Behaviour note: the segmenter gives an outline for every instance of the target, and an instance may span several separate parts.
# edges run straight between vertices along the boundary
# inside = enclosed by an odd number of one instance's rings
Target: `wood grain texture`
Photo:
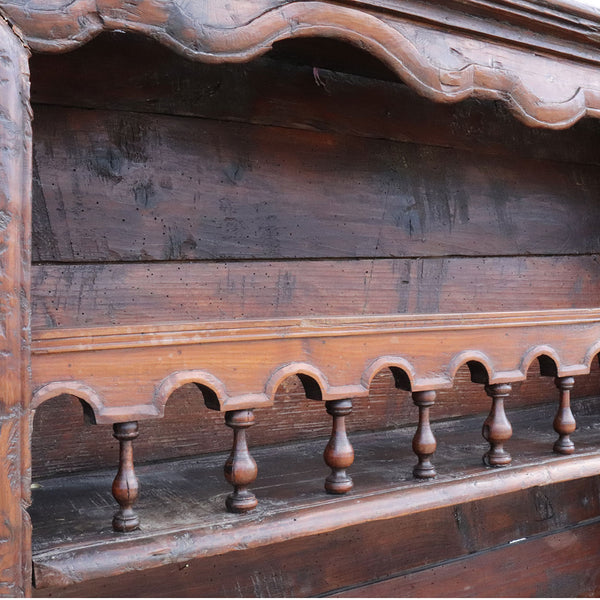
[[[139,326],[145,323],[166,323],[199,321],[271,319],[301,317],[332,317],[346,315],[424,314],[591,308],[596,307],[600,284],[597,255],[590,256],[542,257],[438,258],[409,260],[287,261],[196,262],[82,265],[36,265],[32,271],[32,324],[34,331],[95,327]]]
[[[196,5],[174,0],[162,0],[133,6],[107,1],[91,3],[82,0],[58,3],[49,11],[31,0],[3,0],[0,7],[25,33],[34,48],[47,51],[65,51],[88,41],[102,31],[114,29],[142,32],[155,38],[188,57],[209,62],[247,61],[264,53],[277,41],[294,37],[323,36],[337,38],[365,48],[421,94],[439,102],[453,102],[473,96],[503,100],[520,119],[530,125],[557,128],[568,127],[585,115],[596,116],[600,113],[600,83],[593,62],[598,62],[598,55],[588,46],[580,49],[582,38],[588,42],[600,18],[596,11],[573,12],[560,5],[534,10],[524,1],[511,10],[503,3],[488,2],[487,12],[500,21],[490,30],[482,26],[478,15],[480,3],[460,3],[460,8],[446,7],[435,10],[416,0],[403,10],[377,4],[360,6],[323,2],[288,2],[281,0],[236,3],[235,9],[226,8],[218,2]],[[443,23],[445,30],[432,27],[432,22]],[[568,67],[556,57],[572,59]],[[538,53],[523,51],[524,47],[540,49]]]
[[[588,119],[566,130],[558,131],[528,127],[514,119],[502,103],[473,99],[454,104],[434,103],[422,98],[363,50],[329,38],[289,40],[278,43],[266,57],[242,64],[213,65],[186,60],[158,43],[142,36],[106,33],[73,52],[62,54],[33,54],[30,65],[32,76],[32,103],[39,104],[197,117],[291,128],[454,148],[486,155],[505,155],[596,165],[600,163],[595,147],[600,141],[600,122]],[[36,135],[42,130],[43,109],[34,124]]]
[[[600,522],[596,520],[564,531],[521,540],[518,544],[506,546],[377,583],[351,589],[346,592],[331,595],[338,597],[448,597],[507,596],[530,597],[596,596],[600,587],[600,580],[596,566],[596,557],[600,549],[598,538],[600,531]]]
[[[553,255],[600,252],[600,212],[593,207],[600,192],[600,177],[596,166],[533,160],[515,156],[483,156],[478,153],[327,133],[116,111],[83,110],[36,106],[34,161],[34,221],[35,261],[74,262],[304,258],[354,258],[457,255]]]
[[[138,467],[138,474],[146,492],[137,503],[145,530],[120,538],[110,531],[111,500],[109,486],[112,470],[71,477],[40,480],[32,511],[38,534],[35,553],[37,586],[63,586],[84,581],[87,588],[105,594],[121,581],[128,588],[140,580],[140,567],[148,579],[138,590],[139,594],[174,592],[192,595],[224,594],[238,584],[250,596],[257,561],[272,565],[283,586],[261,594],[281,596],[281,592],[311,595],[396,575],[458,557],[508,544],[514,540],[572,527],[579,522],[598,517],[597,445],[599,433],[593,424],[597,401],[580,408],[579,454],[575,457],[558,457],[550,450],[554,436],[551,425],[555,405],[510,412],[515,429],[513,444],[515,465],[498,472],[481,467],[480,417],[434,424],[440,447],[437,462],[439,477],[435,484],[420,484],[411,477],[414,458],[410,445],[414,427],[388,432],[353,434],[352,439],[357,459],[351,470],[356,487],[348,496],[333,498],[322,491],[322,440],[253,450],[260,469],[254,489],[261,502],[255,512],[239,518],[226,514],[221,507],[229,486],[220,475],[223,455]],[[230,562],[239,559],[235,577],[228,579],[218,567]],[[336,545],[344,561],[322,562]],[[304,563],[311,576],[298,581],[298,570],[292,565]],[[74,594],[85,587],[75,585],[61,594]],[[203,577],[204,569],[218,569],[218,575]],[[75,534],[64,540],[65,524]],[[186,531],[186,543],[181,545],[180,532]],[[180,568],[182,579],[173,576]]]
[[[22,41],[5,21],[0,21],[0,137],[2,141],[0,156],[0,370],[0,565],[0,596],[24,596],[30,589],[30,522],[26,509],[29,503],[30,466],[29,461],[29,404],[30,400],[29,361],[30,332],[29,311],[30,225],[31,116],[29,107],[28,52]]]
[[[33,407],[64,392],[78,396],[93,409],[97,422],[117,422],[161,417],[170,394],[184,384],[194,383],[205,390],[205,401],[208,407],[224,411],[271,406],[279,384],[290,375],[302,375],[308,397],[323,401],[367,396],[370,383],[378,372],[388,368],[404,374],[405,386],[415,391],[450,388],[457,369],[469,363],[475,382],[494,384],[524,380],[532,360],[544,355],[556,376],[586,375],[600,348],[600,318],[598,309],[558,310],[506,312],[280,319],[265,321],[194,322],[147,326],[38,331],[33,343],[32,368],[35,393]]]
[[[528,523],[550,530],[556,522],[568,522],[566,503],[577,505],[585,498],[590,500],[595,486],[588,484],[588,489],[573,482],[564,486],[547,486],[524,492],[501,496],[495,501],[474,502],[436,511],[428,511],[383,523],[370,523],[302,540],[294,540],[253,550],[225,554],[207,559],[192,560],[175,565],[62,587],[34,589],[34,597],[116,596],[126,590],[140,595],[199,597],[271,597],[329,595],[343,583],[352,589],[342,595],[379,597],[415,595],[430,597],[429,588],[436,586],[436,595],[442,596],[447,575],[441,566],[388,582],[388,587],[378,584],[361,588],[352,585],[363,577],[384,576],[400,568],[422,569],[423,564],[454,552],[463,555],[452,589],[458,589],[459,577],[466,581],[465,570],[480,568],[482,580],[478,578],[468,596],[484,596],[491,587],[502,589],[504,594],[518,596],[525,577],[523,564],[532,565],[541,572],[536,588],[538,596],[547,597],[559,591],[562,596],[593,595],[598,588],[593,561],[597,545],[598,526],[591,524],[588,533],[577,529],[570,535],[564,533],[546,537],[542,543],[530,544],[545,549],[543,559],[550,559],[548,547],[557,542],[565,549],[566,558],[558,566],[556,575],[546,575],[539,561],[520,552],[533,552],[530,547],[520,548],[511,556],[506,549],[484,561],[474,549],[524,532],[522,527],[509,518],[500,527],[482,532],[482,520],[492,521],[497,513],[503,511],[512,516],[518,511],[530,519]],[[515,573],[506,579],[494,569],[493,559],[509,561]],[[442,583],[431,581],[440,570],[442,574]]]
[[[73,396],[63,396],[47,401],[36,410],[32,438],[32,466],[34,478],[59,474],[115,467],[119,448],[111,434],[111,425],[86,425],[80,402]],[[232,434],[223,426],[223,415],[205,408],[201,391],[191,383],[175,391],[167,403],[164,418],[145,421],[141,426],[142,435],[135,441],[136,464],[228,451],[230,447]],[[282,382],[275,397],[274,408],[256,409],[256,422],[250,434],[252,448],[328,436],[330,424],[324,412],[322,403],[308,400],[299,378],[291,377]],[[390,370],[378,374],[372,381],[368,398],[354,401],[353,412],[347,423],[349,432],[380,430],[415,424],[418,412],[411,402],[409,393],[396,388]],[[457,372],[452,389],[439,391],[437,401],[431,415],[433,421],[472,415],[484,415],[489,408],[489,401],[481,386],[471,382],[469,369],[466,365]],[[529,368],[527,381],[514,383],[509,408],[515,408],[557,402],[557,391],[551,377],[540,377],[539,363],[535,360]],[[575,378],[573,398],[579,399],[595,395],[600,387],[600,367],[598,361],[594,361],[590,375]]]

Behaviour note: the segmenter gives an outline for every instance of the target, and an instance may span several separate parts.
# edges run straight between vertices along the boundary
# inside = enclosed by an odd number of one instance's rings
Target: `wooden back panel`
[[[32,65],[34,112],[34,207],[33,330],[160,323],[316,316],[456,313],[596,307],[600,281],[597,268],[600,176],[595,148],[600,132],[596,122],[559,132],[532,130],[520,124],[499,105],[474,101],[442,106],[423,100],[361,54],[328,42],[282,45],[268,58],[245,65],[213,66],[188,62],[149,41],[111,36],[63,56],[33,56]],[[371,410],[354,419],[356,429],[382,428],[409,419],[390,416],[391,378],[382,374],[371,391]],[[283,440],[326,430],[322,410],[303,404],[286,419],[265,417],[265,423],[279,422]],[[442,402],[439,417],[485,410],[487,403],[479,387],[472,393],[484,403],[460,402],[465,390],[458,376],[450,411]],[[153,449],[174,436],[180,423],[152,433]],[[180,440],[169,447],[183,448],[196,434],[178,431]],[[302,433],[291,426],[299,411],[308,415]],[[205,427],[208,440],[221,425],[218,415]],[[552,398],[552,389],[539,388],[539,400]],[[194,451],[221,449],[197,441]],[[530,402],[535,393],[515,398],[515,405]],[[304,394],[292,386],[295,403]],[[278,397],[287,398],[288,382]],[[164,457],[174,455],[165,443]]]

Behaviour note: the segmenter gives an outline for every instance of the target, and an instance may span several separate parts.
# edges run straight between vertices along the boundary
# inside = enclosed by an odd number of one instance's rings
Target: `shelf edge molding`
[[[32,344],[33,410],[43,402],[64,393],[75,395],[89,406],[97,423],[111,423],[162,417],[171,393],[183,385],[194,384],[202,391],[207,408],[224,412],[272,406],[278,388],[287,377],[299,376],[309,400],[326,401],[367,397],[372,379],[382,370],[390,369],[398,387],[415,392],[451,388],[457,371],[467,364],[474,382],[489,385],[523,381],[532,362],[538,359],[542,376],[569,377],[588,373],[600,349],[600,309],[559,309],[555,310],[485,313],[351,316],[195,323],[182,323],[34,331]]]

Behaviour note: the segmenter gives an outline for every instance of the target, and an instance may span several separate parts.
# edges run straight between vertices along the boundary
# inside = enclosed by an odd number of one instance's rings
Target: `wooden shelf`
[[[439,444],[434,460],[439,476],[433,481],[419,482],[411,478],[415,457],[410,448],[414,427],[351,435],[356,457],[351,473],[356,488],[344,497],[328,496],[322,488],[327,469],[321,457],[326,440],[313,440],[281,446],[251,449],[260,471],[253,489],[259,500],[258,509],[244,516],[225,513],[224,500],[231,489],[221,475],[226,454],[137,466],[142,493],[136,507],[143,527],[132,534],[117,534],[111,531],[111,517],[116,507],[110,491],[114,471],[108,470],[38,480],[34,486],[32,507],[34,583],[40,594],[53,587],[76,595],[86,581],[107,576],[137,576],[146,569],[184,568],[193,561],[221,558],[230,553],[253,552],[313,538],[312,552],[323,553],[323,544],[314,545],[314,536],[330,537],[353,528],[381,527],[403,518],[418,530],[419,521],[434,524],[438,515],[470,503],[490,501],[575,479],[594,482],[587,494],[574,485],[568,488],[576,501],[553,509],[557,518],[539,520],[513,509],[511,518],[487,519],[487,526],[495,535],[472,535],[464,549],[470,553],[534,535],[558,527],[600,517],[597,489],[600,470],[600,427],[593,425],[600,397],[572,403],[579,427],[574,436],[576,455],[565,458],[552,453],[554,404],[508,412],[515,433],[507,446],[514,459],[510,468],[485,469],[480,459],[487,446],[480,433],[483,417],[462,418],[432,425]],[[421,556],[429,535],[422,530],[415,560],[432,560]],[[99,593],[116,594],[110,587],[94,587]],[[190,588],[201,596],[206,589]],[[484,519],[474,528],[484,527]],[[320,591],[312,587],[307,594]]]

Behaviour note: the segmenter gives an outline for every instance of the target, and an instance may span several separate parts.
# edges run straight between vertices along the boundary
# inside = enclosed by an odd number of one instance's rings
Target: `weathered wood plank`
[[[598,117],[600,84],[595,69],[599,59],[594,44],[582,45],[572,40],[589,42],[597,28],[597,13],[587,11],[584,25],[578,18],[574,28],[569,14],[566,27],[562,14],[521,3],[509,11],[506,4],[492,3],[486,11],[493,25],[477,17],[482,5],[474,2],[452,6],[428,6],[424,15],[422,3],[410,3],[399,8],[387,3],[345,6],[332,2],[300,4],[283,0],[244,2],[226,8],[218,2],[197,5],[175,0],[157,0],[149,8],[107,5],[74,5],[66,1],[43,10],[29,0],[8,0],[2,4],[7,14],[26,34],[30,43],[38,50],[59,52],[78,47],[101,32],[109,30],[138,31],[157,39],[188,57],[214,63],[247,61],[267,52],[274,42],[292,37],[329,36],[362,47],[384,63],[422,95],[439,102],[448,103],[471,97],[493,99],[505,102],[515,115],[528,125],[561,129],[572,125],[584,116]],[[436,20],[443,26],[432,27],[432,20]],[[537,25],[541,15],[543,26]]]
[[[420,146],[337,134],[135,113],[36,107],[34,159],[34,261],[124,261],[226,259],[401,257],[405,256],[553,254],[590,253],[600,251],[600,211],[594,208],[600,192],[600,176],[596,167],[535,160],[512,156],[494,157],[452,149]]]
[[[219,509],[227,485],[219,476],[224,455],[137,468],[143,491],[138,507],[145,529],[128,537],[116,537],[108,530],[113,507],[109,487],[111,471],[66,478],[41,480],[32,511],[38,537],[35,542],[37,584],[41,587],[70,579],[72,583],[95,574],[96,579],[61,589],[44,589],[58,595],[114,595],[137,586],[137,595],[160,595],[231,596],[238,585],[237,595],[314,595],[406,573],[430,565],[504,545],[514,540],[568,528],[599,515],[598,477],[585,475],[593,466],[598,434],[592,413],[598,405],[591,402],[588,417],[581,417],[580,455],[574,459],[552,458],[551,447],[554,436],[549,425],[555,406],[510,412],[515,431],[511,446],[518,464],[503,470],[484,470],[481,465],[480,417],[435,424],[440,447],[436,459],[440,474],[435,486],[416,483],[410,475],[415,458],[409,447],[413,429],[352,435],[358,459],[352,469],[356,488],[348,498],[333,499],[322,492],[322,440],[254,450],[260,472],[255,489],[261,500],[257,514],[231,517]],[[265,578],[252,576],[263,573],[266,565],[272,568],[273,588],[266,587]],[[179,530],[188,532],[187,545],[173,548]],[[92,561],[93,544],[112,539]],[[136,568],[128,574],[126,558],[136,552]],[[225,577],[232,560],[237,563],[234,577]],[[296,562],[305,566],[300,580]],[[106,578],[97,580],[104,564]],[[330,561],[333,552],[344,560]],[[74,534],[65,539],[65,527]],[[385,505],[386,517],[377,512]],[[245,541],[241,549],[237,537]]]
[[[590,120],[560,132],[526,127],[514,118],[502,104],[469,99],[455,104],[440,104],[425,100],[401,82],[376,59],[353,46],[331,39],[287,40],[276,45],[268,56],[245,64],[214,65],[185,60],[160,44],[136,35],[104,34],[76,51],[57,55],[35,54],[31,61],[33,102],[40,103],[192,116],[339,133],[475,151],[493,155],[511,155],[600,165],[596,149],[600,135],[600,123]],[[317,67],[318,81],[312,70]]]
[[[251,319],[308,316],[432,313],[450,313],[568,308],[590,308],[596,306],[600,287],[598,256],[566,257],[522,257],[505,258],[460,258],[397,260],[232,262],[226,263],[168,263],[76,265],[39,265],[33,267],[32,300],[32,321],[34,329],[204,320]]]
[[[596,597],[600,589],[600,573],[597,567],[597,557],[600,550],[600,523],[597,519],[589,524],[584,524],[561,532],[544,535],[433,567],[332,595],[339,597],[471,597]]]

